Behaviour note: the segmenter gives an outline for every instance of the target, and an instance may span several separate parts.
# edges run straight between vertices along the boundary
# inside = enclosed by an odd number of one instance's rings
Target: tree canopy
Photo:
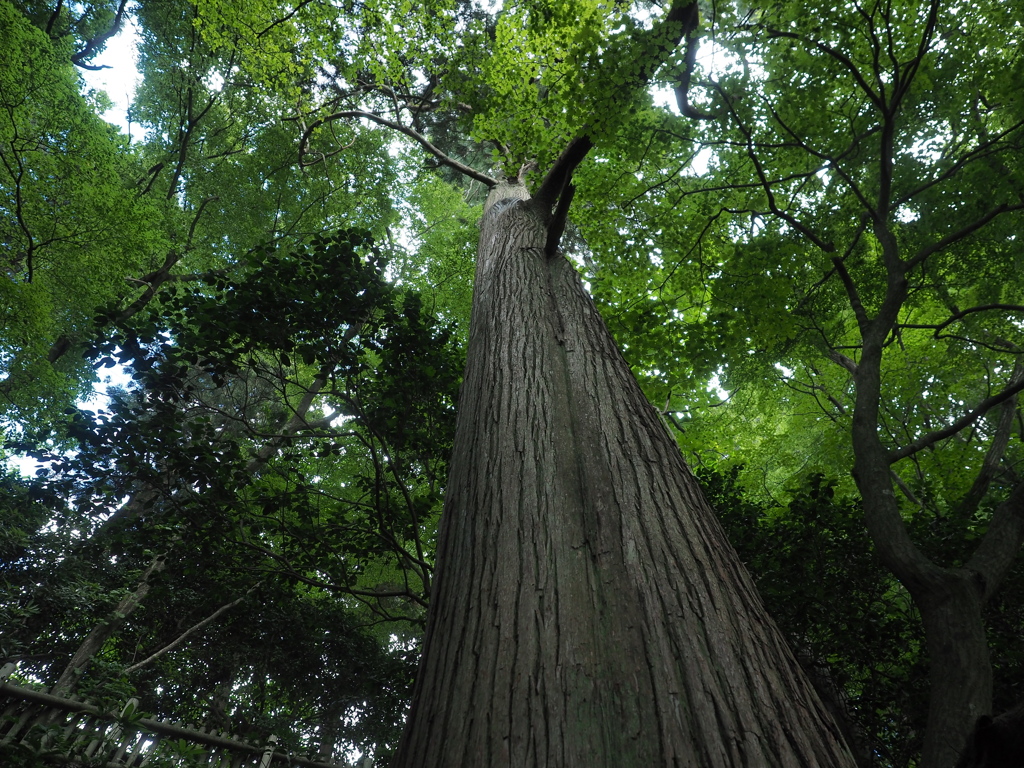
[[[1024,216],[1023,8],[1009,2],[681,3],[527,0],[492,6],[462,0],[334,2],[74,2],[0,4],[0,222],[5,270],[0,280],[0,380],[5,454],[40,461],[32,478],[7,467],[0,496],[0,652],[19,663],[22,680],[113,698],[139,694],[144,710],[260,737],[275,731],[309,754],[349,759],[362,752],[384,761],[400,737],[425,619],[472,298],[477,225],[489,186],[518,177],[531,186],[581,134],[594,146],[571,180],[563,244],[643,388],[699,478],[767,604],[863,766],[939,766],[963,744],[941,744],[933,724],[1005,709],[1024,699],[1024,596],[1019,565],[1024,516],[1021,330],[1024,306],[1019,233]],[[80,74],[131,14],[141,30],[132,140],[102,119],[106,95],[85,88]],[[963,680],[943,671],[932,584],[970,591],[980,619]],[[99,374],[119,365],[131,383],[92,395]]]

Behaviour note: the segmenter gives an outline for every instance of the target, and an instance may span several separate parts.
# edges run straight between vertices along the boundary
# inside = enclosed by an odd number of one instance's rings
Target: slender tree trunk
[[[338,739],[343,714],[333,709],[327,709],[320,714],[317,732],[317,751],[314,759],[319,762],[329,763],[334,761],[334,754]]]
[[[234,653],[227,662],[219,669],[221,679],[214,689],[210,698],[210,704],[205,723],[208,727],[233,732],[231,718],[228,712],[231,698],[241,665],[242,659],[240,654]]]
[[[108,618],[97,624],[77,649],[71,660],[49,693],[55,696],[64,696],[72,692],[84,673],[88,665],[110,637],[119,630],[124,621],[143,601],[151,588],[150,579],[153,574],[162,570],[165,565],[165,555],[158,555],[144,573],[133,591],[124,596]]]
[[[764,608],[752,583],[653,408],[646,401],[571,265],[562,258],[545,256],[549,214],[535,202],[489,201],[482,225],[468,360],[438,551],[438,565],[423,656],[406,733],[394,764],[400,768],[566,767],[571,768],[854,766],[840,735]]]

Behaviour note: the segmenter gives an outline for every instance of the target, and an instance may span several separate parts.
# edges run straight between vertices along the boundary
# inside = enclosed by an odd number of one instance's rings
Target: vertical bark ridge
[[[583,768],[853,766],[840,735],[762,607],[756,592],[672,441],[638,387],[574,270],[563,258],[546,258],[543,214],[528,202],[494,208],[483,220],[467,369],[462,391],[456,441],[438,547],[438,563],[423,658],[406,735],[395,764],[404,768]]]

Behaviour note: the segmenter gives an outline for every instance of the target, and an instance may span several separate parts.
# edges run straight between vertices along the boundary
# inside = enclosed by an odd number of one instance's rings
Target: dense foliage
[[[1024,198],[1023,10],[1014,3],[899,0],[821,4],[742,2],[701,5],[702,25],[659,72],[643,70],[656,3],[526,0],[492,8],[461,2],[145,2],[0,3],[0,370],[5,454],[41,462],[30,478],[9,465],[0,492],[0,656],[19,661],[20,679],[115,700],[138,694],[144,710],[260,738],[274,731],[311,755],[389,754],[400,732],[425,614],[467,327],[482,184],[470,174],[514,174],[549,165],[590,116],[595,149],[579,169],[564,247],[577,264],[628,361],[695,468],[802,664],[840,711],[866,765],[919,765],[932,687],[919,607],[875,532],[888,525],[938,568],[968,568],[985,534],[1019,511],[1022,451],[1021,226]],[[997,712],[1024,698],[1024,586],[1018,563],[984,607]],[[138,26],[141,84],[131,109],[131,138],[101,119],[107,97],[84,87],[80,74],[130,15]],[[865,494],[866,466],[880,455],[896,496],[888,519]],[[90,396],[99,375],[124,370],[131,381]]]
[[[32,481],[8,476],[5,497],[10,525],[4,543],[5,657],[21,659],[20,672],[103,698],[136,695],[147,711],[225,729],[258,743],[277,732],[295,747],[331,752],[337,742],[369,749],[394,742],[406,702],[432,566],[433,535],[453,428],[454,398],[462,363],[449,331],[422,310],[419,296],[386,283],[382,256],[367,233],[350,231],[316,239],[305,248],[253,250],[225,276],[218,271],[174,286],[128,321],[110,325],[111,311],[95,317],[101,330],[85,354],[100,369],[120,363],[132,376],[132,384],[109,391],[105,408],[68,408],[68,420],[48,431],[26,431],[16,448],[43,463]],[[82,674],[62,670],[85,637],[91,659]]]

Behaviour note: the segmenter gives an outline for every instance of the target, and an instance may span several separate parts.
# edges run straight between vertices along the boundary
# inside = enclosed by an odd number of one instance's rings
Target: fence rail
[[[130,699],[120,714],[105,711],[91,703],[73,698],[64,698],[6,682],[15,669],[15,664],[7,664],[0,671],[0,753],[18,748],[72,765],[81,764],[111,768],[132,768],[176,766],[209,766],[213,768],[272,768],[283,765],[311,768],[346,768],[340,765],[322,762],[277,751],[277,737],[272,735],[265,746],[254,746],[222,731],[198,729],[174,722],[138,717],[135,713],[139,702]]]

